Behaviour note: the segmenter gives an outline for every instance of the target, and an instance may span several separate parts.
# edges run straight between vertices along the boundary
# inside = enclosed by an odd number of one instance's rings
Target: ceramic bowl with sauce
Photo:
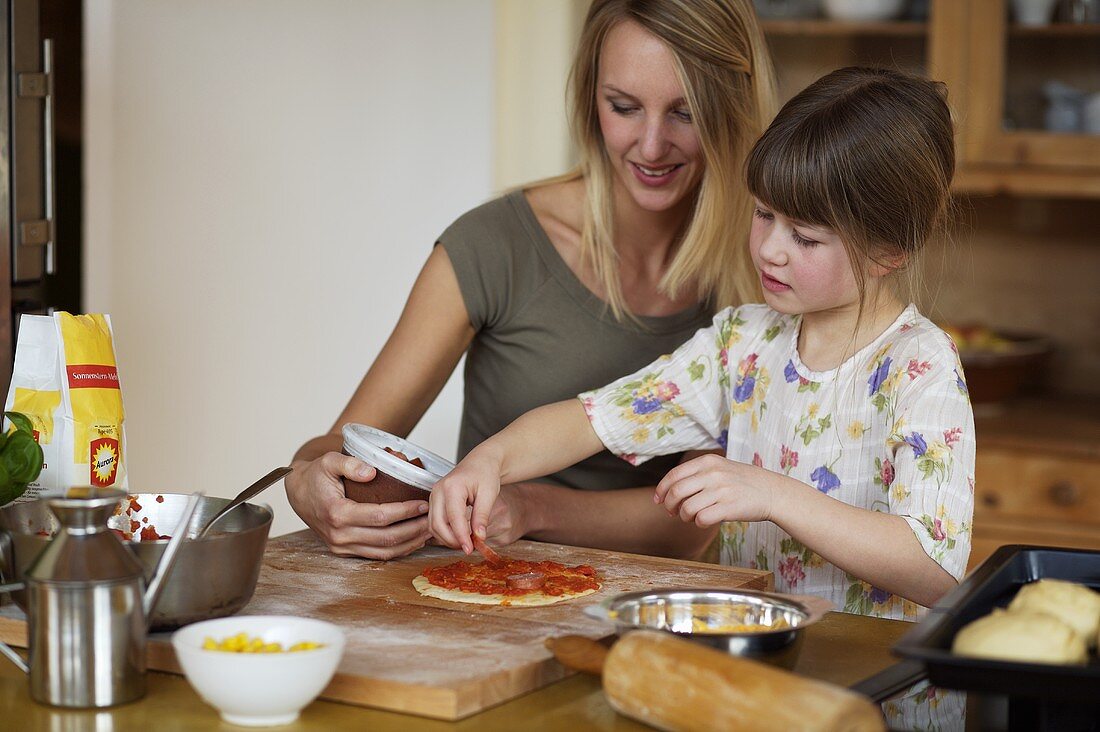
[[[376,468],[377,476],[367,483],[344,480],[345,494],[351,500],[370,503],[384,503],[417,499],[426,500],[431,489],[438,480],[455,468],[453,463],[405,439],[366,425],[348,424],[342,429],[344,453],[360,459]]]

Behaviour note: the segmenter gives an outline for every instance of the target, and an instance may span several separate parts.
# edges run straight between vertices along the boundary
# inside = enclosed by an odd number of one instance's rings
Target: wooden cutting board
[[[283,614],[323,619],[341,626],[348,636],[345,653],[334,679],[320,696],[330,700],[451,720],[459,719],[548,684],[568,674],[542,645],[547,637],[572,633],[598,639],[611,635],[612,626],[583,614],[582,609],[619,593],[661,587],[695,587],[772,589],[774,580],[769,572],[520,540],[504,551],[514,558],[557,561],[568,565],[589,564],[598,570],[604,587],[593,595],[539,609],[458,604],[421,596],[410,583],[425,567],[450,563],[464,556],[459,552],[433,546],[398,560],[379,562],[334,556],[307,530],[269,541],[255,594],[241,615]],[[180,672],[165,633],[151,637],[148,657],[150,669]],[[0,614],[0,640],[26,645],[25,625]]]

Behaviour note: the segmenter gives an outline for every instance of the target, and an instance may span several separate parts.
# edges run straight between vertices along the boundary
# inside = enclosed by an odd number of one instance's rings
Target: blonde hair
[[[762,203],[792,219],[833,230],[843,242],[856,279],[860,297],[860,316],[865,309],[867,263],[910,272],[910,288],[917,289],[915,260],[932,236],[946,236],[952,217],[950,186],[955,167],[954,130],[944,84],[890,69],[850,67],[835,71],[816,81],[786,103],[749,155],[746,178],[748,188]]]
[[[719,307],[757,299],[760,290],[746,247],[752,212],[751,199],[740,176],[751,145],[773,116],[776,106],[774,75],[764,38],[749,0],[593,0],[583,28],[571,74],[571,123],[580,158],[578,170],[565,179],[585,178],[586,204],[581,242],[581,259],[592,268],[616,319],[627,315],[618,270],[613,227],[612,171],[598,122],[597,89],[601,47],[611,28],[630,19],[664,42],[670,48],[701,145],[705,170],[695,196],[694,208],[659,288],[673,298],[686,287],[694,287],[698,296]]]

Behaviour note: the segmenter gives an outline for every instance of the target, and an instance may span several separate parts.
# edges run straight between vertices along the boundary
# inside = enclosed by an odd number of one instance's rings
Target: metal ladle
[[[228,504],[203,526],[200,530],[192,532],[188,538],[195,540],[203,538],[212,526],[220,519],[241,504],[252,498],[291,472],[293,468],[287,467],[280,467],[270,472],[242,491]]]

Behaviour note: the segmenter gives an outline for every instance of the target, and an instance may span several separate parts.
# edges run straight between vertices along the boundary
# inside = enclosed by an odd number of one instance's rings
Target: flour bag
[[[124,413],[109,315],[100,314],[74,315],[61,311],[51,316],[21,315],[13,372],[4,411],[21,412],[32,420],[35,437],[43,449],[44,465],[37,481],[31,483],[17,502],[62,494],[72,486],[126,487]]]

